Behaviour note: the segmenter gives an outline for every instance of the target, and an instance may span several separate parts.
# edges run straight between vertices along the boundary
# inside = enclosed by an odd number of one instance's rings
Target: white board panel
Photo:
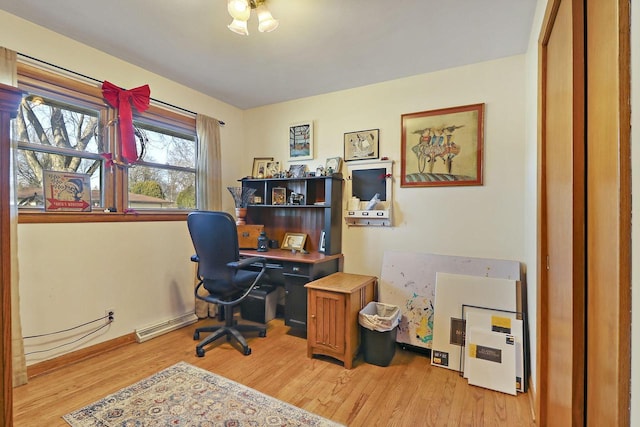
[[[471,328],[477,328],[487,332],[495,332],[513,336],[515,340],[516,360],[516,368],[515,377],[516,389],[521,392],[524,392],[524,366],[523,343],[523,321],[518,319],[516,313],[511,313],[471,307],[465,307],[464,311],[466,334],[465,338],[469,336],[469,332]],[[469,353],[468,348],[469,340],[465,339],[464,361],[463,365],[464,377],[469,378],[470,365],[469,364]]]
[[[510,335],[488,331],[478,328],[470,328],[468,337],[469,343],[467,347],[469,355],[469,384],[478,386],[514,395],[516,394],[515,372],[516,368],[516,350],[514,337]]]
[[[461,350],[464,345],[465,326],[462,316],[462,305],[468,305],[490,307],[501,310],[516,311],[516,290],[517,280],[453,274],[438,272],[436,281],[435,304],[432,351],[432,364],[454,370],[460,370],[461,363]]]
[[[467,275],[511,279],[521,281],[521,266],[519,261],[476,258],[412,252],[393,251],[385,251],[379,283],[379,302],[400,306],[402,313],[402,317],[398,327],[397,342],[428,349],[432,349],[434,304],[436,277],[437,272],[453,273]]]

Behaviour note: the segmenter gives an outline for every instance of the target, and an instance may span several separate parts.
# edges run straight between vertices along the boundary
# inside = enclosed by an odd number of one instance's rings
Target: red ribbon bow
[[[131,103],[135,107],[137,111],[142,112],[149,108],[150,96],[150,89],[148,85],[141,86],[133,89],[128,90],[122,89],[108,81],[104,81],[102,87],[103,95],[107,102],[113,107],[118,109],[119,126],[121,145],[121,157],[128,163],[132,164],[138,159],[138,155],[135,140],[132,116]]]

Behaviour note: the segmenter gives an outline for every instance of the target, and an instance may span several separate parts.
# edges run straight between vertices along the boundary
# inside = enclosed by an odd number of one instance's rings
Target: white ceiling
[[[273,33],[257,32],[257,19],[254,12],[249,22],[249,36],[236,35],[226,28],[231,20],[226,9],[227,0],[0,0],[1,9],[233,105],[245,109],[409,76],[519,54],[526,51],[537,0],[267,0],[267,6],[281,25]]]

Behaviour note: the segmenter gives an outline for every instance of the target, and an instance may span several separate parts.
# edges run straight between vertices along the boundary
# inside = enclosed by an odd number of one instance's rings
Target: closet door
[[[541,37],[540,58],[541,116],[539,163],[540,167],[540,234],[539,239],[538,338],[537,357],[538,361],[537,396],[538,426],[582,426],[584,422],[585,310],[585,135],[584,7],[581,0],[550,0]]]
[[[628,426],[630,421],[630,283],[631,197],[630,174],[630,53],[629,0],[550,0],[540,39],[540,170],[538,335],[537,424],[545,426]]]
[[[586,414],[588,426],[629,426],[631,333],[631,278],[630,251],[631,238],[630,89],[630,42],[629,0],[587,0],[587,211],[587,350]]]

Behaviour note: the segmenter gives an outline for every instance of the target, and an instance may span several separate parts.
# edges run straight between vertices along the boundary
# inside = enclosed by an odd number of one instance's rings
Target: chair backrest
[[[188,214],[187,223],[196,254],[199,258],[198,267],[198,276],[208,280],[222,280],[232,282],[233,271],[227,267],[227,263],[239,260],[239,251],[237,231],[235,220],[231,215],[225,212],[205,211],[195,211]]]

